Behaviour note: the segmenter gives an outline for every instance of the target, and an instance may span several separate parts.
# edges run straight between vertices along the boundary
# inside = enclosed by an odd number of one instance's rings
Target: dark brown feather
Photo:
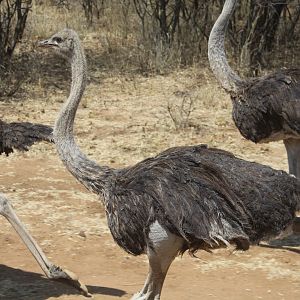
[[[276,73],[260,78],[249,80],[245,88],[241,90],[236,94],[232,95],[233,105],[233,119],[241,134],[246,138],[256,143],[260,142],[280,140],[290,137],[300,136],[300,69],[285,69]]]
[[[190,253],[200,249],[216,248],[231,243],[235,244],[239,248],[246,250],[251,243],[256,243],[263,239],[267,239],[277,236],[290,225],[295,215],[296,206],[300,204],[300,184],[297,179],[282,171],[277,171],[269,167],[239,159],[230,153],[202,145],[198,146],[171,148],[155,157],[144,160],[132,167],[121,170],[115,170],[107,179],[107,184],[103,191],[104,201],[109,227],[116,242],[129,253],[136,255],[143,253],[148,242],[147,235],[150,225],[157,220],[161,225],[184,239],[185,243],[182,251],[189,249]],[[97,184],[88,177],[86,185],[96,186]]]
[[[0,155],[4,152],[7,156],[15,150],[22,151],[28,151],[28,148],[37,142],[43,141],[50,142],[54,142],[52,134],[53,130],[50,126],[39,124],[34,124],[27,122],[20,122],[6,123],[0,120]]]

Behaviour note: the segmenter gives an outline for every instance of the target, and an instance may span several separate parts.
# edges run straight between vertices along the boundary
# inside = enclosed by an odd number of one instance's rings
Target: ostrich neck
[[[244,86],[244,82],[231,68],[228,63],[225,51],[224,40],[225,42],[225,35],[229,20],[233,13],[237,2],[237,0],[226,0],[222,12],[215,23],[211,31],[208,44],[208,55],[210,66],[214,74],[221,85],[226,91],[230,93],[235,93]]]
[[[72,83],[69,97],[60,112],[55,124],[54,131],[54,138],[56,147],[60,158],[68,169],[73,175],[76,178],[88,189],[98,194],[102,193],[108,178],[112,170],[108,167],[100,166],[95,162],[87,158],[87,157],[80,149],[74,139],[73,130],[73,126],[76,113],[79,104],[85,88],[86,82],[86,62],[84,53],[80,46],[79,41],[77,47],[75,43],[75,52],[72,58],[71,64],[72,68]]]

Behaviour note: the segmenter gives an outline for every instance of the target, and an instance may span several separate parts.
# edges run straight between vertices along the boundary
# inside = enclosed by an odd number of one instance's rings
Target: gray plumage
[[[4,152],[7,156],[15,150],[22,151],[28,151],[29,147],[35,143],[40,141],[53,142],[52,128],[50,126],[39,124],[34,124],[27,122],[17,122],[7,123],[1,120],[0,121],[0,155]]]
[[[227,25],[230,18],[233,13],[237,0],[226,0],[221,14],[215,23],[209,37],[208,50],[208,56],[211,68],[214,74],[222,86],[231,96],[233,107],[232,115],[235,123],[241,134],[247,139],[256,143],[283,140],[287,150],[289,165],[289,172],[300,178],[300,73],[300,69],[287,69],[281,70],[273,74],[258,78],[244,79],[240,78],[229,66],[227,60],[224,47],[224,42]]]
[[[171,148],[152,158],[147,159],[131,167],[117,170],[106,166],[101,166],[87,157],[80,149],[74,140],[73,127],[76,112],[86,84],[86,59],[78,35],[72,30],[66,29],[39,43],[41,46],[52,48],[70,59],[72,70],[72,83],[69,98],[61,110],[55,124],[53,136],[59,156],[69,171],[88,189],[101,196],[105,209],[109,228],[115,241],[126,251],[134,255],[146,253],[149,259],[150,270],[143,289],[132,299],[159,299],[163,283],[169,267],[175,256],[187,250],[192,253],[200,249],[208,250],[233,244],[239,249],[247,250],[250,244],[275,237],[290,229],[292,225],[296,209],[300,207],[300,185],[297,179],[281,171],[277,171],[262,165],[245,161],[237,158],[231,153],[202,145],[196,146]]]
[[[233,104],[233,118],[242,135],[246,138],[256,143],[292,138],[300,138],[300,69],[286,69],[264,77],[250,80],[245,84],[244,88],[232,96]]]
[[[143,253],[147,245],[147,234],[150,226],[156,219],[170,231],[185,239],[182,251],[214,248],[231,243],[244,250],[248,249],[250,244],[276,237],[290,225],[295,215],[296,205],[300,203],[300,185],[296,179],[281,171],[276,171],[268,167],[238,159],[231,153],[212,148],[208,148],[204,145],[197,146],[171,148],[155,157],[147,159],[130,168],[112,172],[109,187],[105,189],[104,202],[108,216],[108,221],[112,234],[119,245],[129,252],[137,255]]]

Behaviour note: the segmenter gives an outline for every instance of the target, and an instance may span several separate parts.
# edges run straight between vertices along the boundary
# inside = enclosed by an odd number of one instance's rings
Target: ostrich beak
[[[49,40],[43,40],[38,42],[38,47],[58,47],[58,46],[57,44],[52,42]]]

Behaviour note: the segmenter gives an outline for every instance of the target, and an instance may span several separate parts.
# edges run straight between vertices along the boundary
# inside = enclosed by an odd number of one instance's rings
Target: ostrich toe
[[[91,297],[92,296],[88,291],[87,287],[80,281],[78,276],[74,273],[73,272],[66,269],[62,269],[61,267],[53,265],[50,272],[51,276],[50,278],[56,280],[58,280],[74,287],[80,291],[83,295],[87,297]]]

